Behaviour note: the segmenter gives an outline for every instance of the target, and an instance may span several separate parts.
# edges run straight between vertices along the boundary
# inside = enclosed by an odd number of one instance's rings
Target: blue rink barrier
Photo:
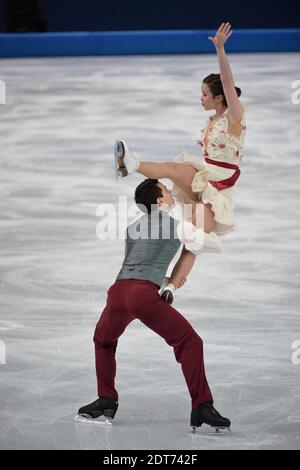
[[[213,44],[207,38],[215,32],[208,30],[166,30],[162,31],[133,31],[111,32],[72,32],[50,33],[34,33],[0,34],[0,57],[25,57],[58,56],[110,55],[163,54],[210,53],[215,51]],[[226,46],[226,51],[231,52],[291,52],[300,51],[300,29],[245,29],[235,30]]]

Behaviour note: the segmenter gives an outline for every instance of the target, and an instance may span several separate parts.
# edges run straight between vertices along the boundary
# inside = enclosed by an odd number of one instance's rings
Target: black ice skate
[[[209,425],[213,428],[216,433],[228,434],[230,431],[230,420],[226,418],[221,416],[218,412],[213,406],[211,402],[206,402],[199,405],[199,406],[192,410],[191,415],[191,419],[190,423],[192,427],[192,432],[195,433],[197,427],[200,427],[203,423]]]
[[[107,425],[112,425],[112,421],[117,411],[118,407],[118,403],[115,399],[111,397],[102,396],[92,403],[88,405],[84,406],[79,409],[78,414],[75,418],[75,421],[80,422],[95,423]]]

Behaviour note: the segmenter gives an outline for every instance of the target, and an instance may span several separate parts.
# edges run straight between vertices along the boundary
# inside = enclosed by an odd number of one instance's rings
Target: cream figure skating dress
[[[184,152],[177,158],[177,162],[189,164],[198,170],[193,179],[191,187],[194,192],[199,193],[199,200],[201,196],[203,204],[211,204],[211,208],[214,213],[214,218],[216,223],[214,231],[219,235],[225,234],[233,230],[235,225],[234,216],[235,201],[234,198],[234,186],[240,174],[239,166],[241,159],[245,139],[246,127],[244,110],[241,122],[242,130],[239,137],[232,134],[228,133],[228,121],[227,111],[214,121],[212,126],[212,116],[210,116],[204,129],[201,129],[202,134],[198,143],[203,150],[204,160],[200,161],[199,157]],[[185,195],[181,189],[174,185],[173,190],[173,194],[177,202],[181,204],[192,202]]]

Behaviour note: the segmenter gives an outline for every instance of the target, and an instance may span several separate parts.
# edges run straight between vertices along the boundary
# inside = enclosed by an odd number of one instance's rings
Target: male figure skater
[[[180,246],[184,242],[183,257],[186,249],[198,255],[205,244],[212,244],[209,235],[194,227],[192,231],[184,229],[185,222],[180,222],[169,216],[168,211],[174,204],[172,193],[158,180],[146,179],[135,190],[135,202],[146,213],[127,227],[127,234],[125,256],[122,267],[115,282],[108,291],[107,303],[96,326],[94,336],[98,390],[98,399],[91,404],[81,407],[76,418],[77,421],[103,421],[103,416],[110,425],[118,409],[118,393],[115,387],[116,363],[115,356],[118,339],[132,320],[138,319],[162,337],[174,350],[176,360],[180,363],[191,398],[192,406],[190,422],[193,430],[205,423],[217,429],[230,429],[230,420],[220,415],[213,406],[213,398],[205,374],[202,340],[183,316],[160,297],[158,292],[169,265]]]

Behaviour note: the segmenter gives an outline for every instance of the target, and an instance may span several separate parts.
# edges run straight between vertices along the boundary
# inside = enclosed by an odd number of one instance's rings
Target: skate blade
[[[116,141],[114,150],[115,164],[115,178],[117,182],[118,178],[127,176],[128,174],[126,167],[124,162],[125,150],[123,143],[120,141]]]
[[[99,418],[93,418],[86,416],[81,415],[77,415],[74,420],[77,422],[91,424],[96,424],[104,426],[112,426],[112,419],[104,416],[100,416]]]
[[[231,434],[231,428],[229,427],[215,427],[211,426],[211,427],[201,429],[201,431],[196,427],[192,427],[192,434],[195,435],[201,436],[202,435],[227,435]]]
[[[174,301],[174,297],[171,291],[166,290],[162,293],[161,297],[165,302],[171,305],[173,302]]]

